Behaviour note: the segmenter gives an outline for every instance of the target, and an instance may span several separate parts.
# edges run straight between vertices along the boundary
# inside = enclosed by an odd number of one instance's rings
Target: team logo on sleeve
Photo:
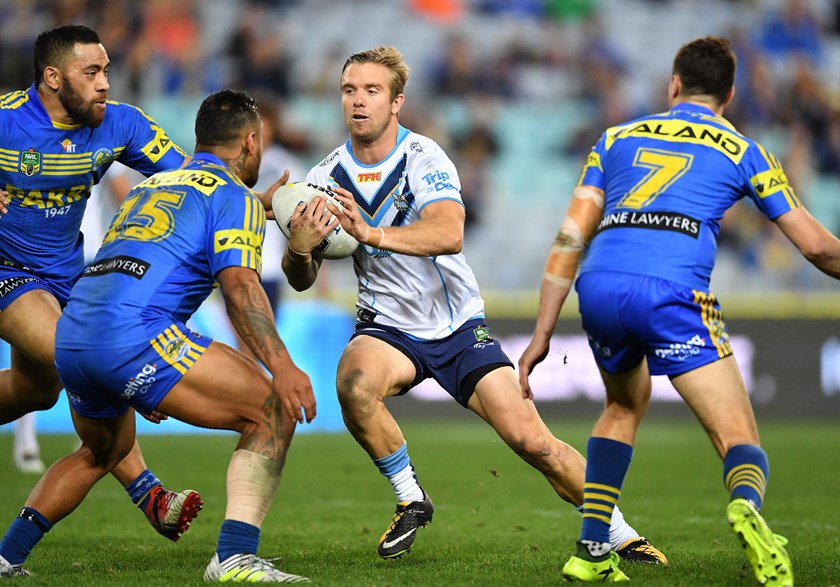
[[[760,198],[765,198],[771,195],[779,192],[789,187],[788,180],[784,172],[780,169],[770,169],[752,177],[750,180]]]
[[[33,176],[37,174],[41,171],[42,159],[41,153],[35,151],[33,147],[21,153],[20,166],[20,170],[27,176]]]
[[[237,249],[252,250],[261,256],[262,245],[259,241],[258,236],[252,232],[240,229],[229,229],[227,230],[220,230],[215,233],[215,239],[214,252],[219,253],[226,250]]]
[[[171,141],[162,128],[156,125],[151,125],[151,130],[155,133],[153,138],[145,145],[140,149],[153,163],[157,163],[172,146]]]
[[[113,152],[109,149],[105,148],[100,148],[93,153],[92,158],[93,165],[93,169],[96,169],[115,160],[115,156]]]

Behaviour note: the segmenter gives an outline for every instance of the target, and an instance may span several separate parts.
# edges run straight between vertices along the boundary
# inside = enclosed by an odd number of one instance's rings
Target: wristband
[[[291,261],[302,264],[309,264],[312,259],[311,253],[301,253],[292,249],[288,245],[286,251]]]
[[[381,248],[382,244],[384,240],[385,233],[384,232],[384,228],[378,226],[374,228],[376,228],[380,231],[379,238],[375,245],[371,242],[364,243],[375,248]],[[365,241],[369,240],[370,226]]]

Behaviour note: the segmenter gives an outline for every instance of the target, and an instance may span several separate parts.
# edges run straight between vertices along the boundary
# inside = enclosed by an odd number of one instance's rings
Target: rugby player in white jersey
[[[539,416],[530,393],[523,393],[510,360],[492,337],[484,319],[484,304],[474,275],[461,252],[465,218],[458,174],[449,158],[433,140],[402,127],[398,121],[409,70],[395,47],[379,47],[352,55],[344,65],[340,80],[343,114],[351,137],[310,171],[306,181],[334,189],[343,208],[327,207],[324,198],[315,198],[308,206],[301,204],[291,219],[291,235],[282,266],[292,287],[301,292],[315,283],[321,261],[312,251],[335,225],[330,213],[337,215],[342,227],[362,244],[354,255],[354,267],[358,278],[357,323],[355,333],[343,352],[337,371],[337,390],[346,426],[394,488],[397,504],[391,524],[380,539],[378,551],[382,558],[397,558],[410,551],[418,528],[430,524],[434,509],[430,498],[420,485],[398,425],[384,404],[384,398],[403,394],[423,380],[432,376],[454,399],[486,421],[519,456],[543,474],[560,497],[575,506],[582,505],[585,461],[575,449],[554,437]],[[666,564],[666,557],[626,523],[617,509],[610,526],[612,547],[628,560]]]

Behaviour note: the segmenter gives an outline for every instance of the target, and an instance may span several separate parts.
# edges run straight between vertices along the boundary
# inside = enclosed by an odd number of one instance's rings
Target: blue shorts
[[[583,326],[598,365],[606,371],[615,374],[625,372],[636,367],[646,356],[651,374],[675,376],[713,362],[732,354],[730,339],[719,304],[713,294],[654,277],[616,272],[594,271],[581,274],[576,283]]]
[[[365,322],[358,322],[352,338],[361,335],[371,336],[382,340],[404,353],[413,363],[416,370],[416,378],[398,394],[402,395],[427,378],[433,378],[460,404],[466,408],[477,384],[484,375],[503,366],[514,366],[501,348],[500,343],[491,337],[483,319],[474,319],[468,321],[453,333],[442,340],[423,341],[409,336],[396,328]]]
[[[70,290],[77,280],[75,277],[67,280],[55,280],[38,277],[34,273],[22,268],[6,265],[0,262],[0,311],[4,311],[13,302],[25,293],[38,289],[46,290],[57,299],[62,308],[66,305]]]
[[[142,413],[150,413],[155,410],[164,397],[202,355],[212,339],[190,331],[182,322],[162,327],[159,335],[147,343],[122,348],[106,347],[95,349],[72,349],[56,348],[56,367],[70,399],[73,409],[82,416],[95,419],[113,418],[122,414],[131,406]]]

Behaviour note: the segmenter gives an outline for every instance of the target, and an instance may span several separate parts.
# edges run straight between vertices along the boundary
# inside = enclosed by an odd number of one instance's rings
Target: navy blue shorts
[[[371,336],[382,340],[404,353],[413,363],[417,372],[414,380],[398,394],[403,395],[427,378],[433,378],[460,404],[466,408],[478,382],[488,373],[503,366],[513,366],[497,341],[493,339],[483,320],[479,318],[468,321],[453,333],[442,340],[424,341],[412,337],[395,328],[368,322],[358,322],[352,338],[361,335]]]
[[[713,362],[732,354],[729,335],[718,303],[713,294],[654,277],[615,272],[598,271],[582,273],[576,283],[583,326],[598,365],[608,372],[615,374],[625,372],[636,367],[646,356],[651,374],[675,376]]]
[[[70,399],[73,409],[82,416],[95,419],[106,419],[122,415],[131,405],[138,411],[148,414],[155,410],[163,398],[202,355],[212,340],[189,330],[182,322],[162,327],[159,335],[148,342],[131,347],[87,349],[68,349],[56,348],[56,367]]]
[[[9,305],[25,293],[37,289],[45,290],[55,297],[62,308],[66,305],[70,290],[77,280],[76,278],[60,281],[42,278],[24,269],[0,264],[0,311],[4,311]]]

